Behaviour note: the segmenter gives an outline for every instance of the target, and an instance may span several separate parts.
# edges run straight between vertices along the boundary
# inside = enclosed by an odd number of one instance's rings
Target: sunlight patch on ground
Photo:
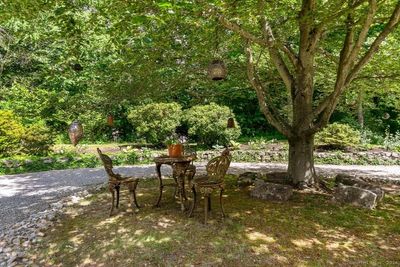
[[[320,245],[324,245],[318,239],[314,238],[310,239],[299,239],[291,240],[292,243],[299,248],[306,248],[310,249],[315,245],[319,246]]]
[[[276,240],[272,237],[256,231],[251,231],[253,232],[247,232],[246,235],[249,240],[256,241],[262,241],[266,243],[274,243]]]
[[[157,226],[164,228],[172,227],[175,223],[176,225],[176,221],[162,217],[164,218],[162,218],[157,222]]]

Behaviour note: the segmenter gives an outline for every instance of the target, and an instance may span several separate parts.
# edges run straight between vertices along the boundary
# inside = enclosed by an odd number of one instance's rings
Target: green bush
[[[151,103],[138,106],[130,110],[128,116],[129,121],[131,122],[135,130],[136,134],[139,138],[144,138],[148,142],[153,144],[160,145],[166,140],[166,138],[172,134],[180,124],[182,115],[181,105],[174,103]]]
[[[398,131],[394,134],[389,133],[389,132],[390,131],[386,130],[384,139],[383,144],[385,148],[385,149],[395,151],[400,151],[400,131]]]
[[[349,125],[345,124],[334,123],[329,125],[320,132],[315,135],[315,141],[317,145],[324,145],[333,148],[342,148],[350,146],[355,146],[359,145],[361,140],[361,136],[360,132],[350,127]]]
[[[241,133],[240,127],[236,121],[235,122],[236,128],[227,128],[227,121],[229,117],[234,117],[229,108],[225,106],[220,106],[214,103],[207,105],[197,105],[185,111],[184,120],[188,127],[189,136],[199,142],[209,146],[216,144],[224,145],[228,145],[231,140],[237,140]]]
[[[24,134],[24,128],[22,124],[12,111],[6,110],[0,110],[0,156],[7,156],[15,154],[19,152],[21,148],[21,139]]]
[[[47,155],[50,150],[51,146],[54,145],[55,137],[45,124],[44,122],[39,122],[27,126],[24,133],[22,137],[23,152],[27,154],[34,155]]]

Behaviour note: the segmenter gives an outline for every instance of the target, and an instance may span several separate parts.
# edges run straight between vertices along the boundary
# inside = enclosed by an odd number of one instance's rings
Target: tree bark
[[[293,184],[301,188],[306,186],[310,186],[314,185],[315,181],[315,173],[313,156],[314,142],[314,135],[309,135],[296,138],[289,139],[289,157],[288,174]]]

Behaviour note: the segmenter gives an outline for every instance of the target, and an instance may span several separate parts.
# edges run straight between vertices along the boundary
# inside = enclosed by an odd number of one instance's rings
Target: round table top
[[[190,162],[196,159],[196,156],[194,155],[186,155],[179,157],[171,157],[167,155],[161,155],[163,156],[156,157],[154,158],[154,162],[157,163],[169,163]]]

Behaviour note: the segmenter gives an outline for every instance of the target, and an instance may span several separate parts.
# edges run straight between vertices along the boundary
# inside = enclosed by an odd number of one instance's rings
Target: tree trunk
[[[313,155],[314,142],[314,138],[313,134],[308,136],[303,136],[291,139],[289,139],[289,157],[288,174],[290,179],[292,180],[293,184],[301,188],[305,186],[310,186],[314,185],[315,181],[315,175]]]

